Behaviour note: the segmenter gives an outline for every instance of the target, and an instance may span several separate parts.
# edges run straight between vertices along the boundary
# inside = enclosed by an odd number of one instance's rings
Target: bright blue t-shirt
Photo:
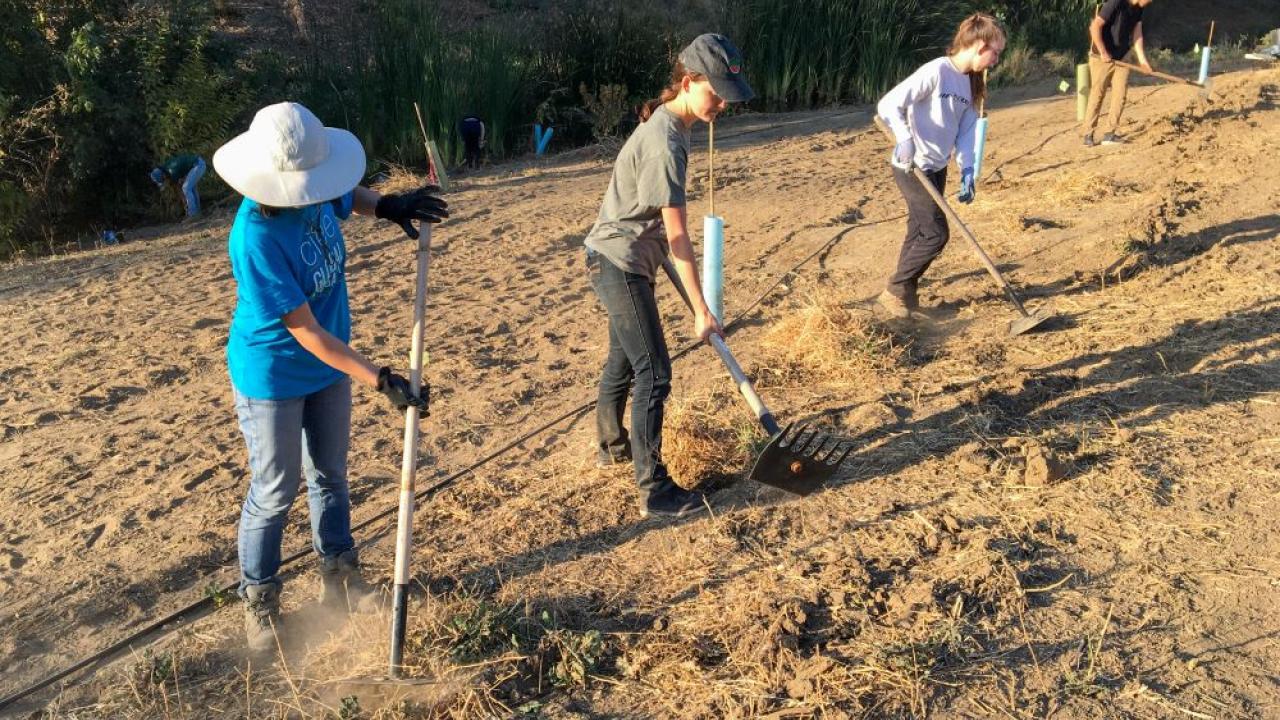
[[[326,388],[344,375],[302,347],[283,324],[282,317],[307,302],[319,325],[343,342],[350,342],[350,320],[345,274],[346,249],[338,221],[351,215],[354,191],[332,201],[294,209],[281,209],[274,217],[263,217],[254,201],[244,198],[230,232],[228,249],[237,289],[237,303],[229,333],[226,355],[232,383],[241,394],[256,399],[282,399],[300,397]]]

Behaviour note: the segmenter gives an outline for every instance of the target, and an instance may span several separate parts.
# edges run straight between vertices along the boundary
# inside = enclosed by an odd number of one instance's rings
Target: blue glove
[[[971,203],[974,199],[976,191],[976,185],[973,167],[962,169],[960,188],[957,198],[960,202],[966,204]]]
[[[904,170],[911,170],[915,152],[914,141],[909,138],[898,143],[895,147],[892,158],[892,163],[894,166]]]

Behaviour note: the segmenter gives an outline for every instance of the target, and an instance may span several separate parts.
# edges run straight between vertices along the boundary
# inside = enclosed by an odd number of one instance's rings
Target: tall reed
[[[927,56],[942,52],[968,4],[958,0],[745,0],[732,6],[728,19],[745,57],[749,77],[763,105],[775,109],[811,107],[858,99],[871,100]]]
[[[372,10],[374,14],[365,42],[315,42],[317,49],[303,71],[303,94],[321,110],[327,122],[346,124],[361,140],[370,159],[421,165],[426,157],[413,106],[416,101],[420,105],[428,134],[435,140],[446,162],[458,162],[462,151],[457,122],[466,114],[476,113],[487,122],[488,151],[493,157],[505,157],[512,151],[516,130],[529,123],[528,48],[521,40],[501,30],[480,28],[458,33],[444,30],[436,3],[419,0],[383,0]]]

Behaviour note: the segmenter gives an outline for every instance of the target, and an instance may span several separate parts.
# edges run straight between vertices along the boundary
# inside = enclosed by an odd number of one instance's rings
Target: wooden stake
[[[415,100],[414,105],[415,112],[423,139],[425,151],[427,155],[429,171],[429,175],[434,176],[435,180],[443,191],[449,191],[449,185],[447,175],[439,161],[438,153],[434,149],[433,144],[428,137],[419,105]]]
[[[1212,47],[1212,40],[1216,23],[1216,19],[1215,21],[1211,21],[1211,25],[1207,42],[1205,47]]]
[[[708,153],[709,171],[709,193],[710,215],[715,217],[714,194],[715,183],[714,178],[714,119],[709,125],[709,149]]]
[[[978,117],[981,118],[986,117],[985,107],[986,97],[989,91],[988,84],[989,70],[983,70],[983,88],[984,92],[978,108]]]

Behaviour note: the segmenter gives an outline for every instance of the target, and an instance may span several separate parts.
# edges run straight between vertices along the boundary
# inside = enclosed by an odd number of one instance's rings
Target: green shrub
[[[626,85],[617,84],[607,84],[600,86],[596,92],[591,92],[584,82],[578,87],[585,109],[592,117],[592,134],[598,142],[614,136],[622,120],[629,110]]]
[[[85,0],[72,4],[38,0],[24,4],[6,3],[0,14],[4,35],[0,74],[5,79],[0,104],[0,188],[26,196],[22,202],[0,200],[5,214],[0,220],[0,250],[5,258],[38,250],[53,251],[69,236],[97,228],[159,218],[157,196],[147,174],[167,153],[179,150],[207,153],[227,137],[234,119],[247,109],[248,95],[229,67],[233,57],[212,42],[212,19],[205,3],[194,0],[170,0],[164,3],[131,3],[108,0]]]

